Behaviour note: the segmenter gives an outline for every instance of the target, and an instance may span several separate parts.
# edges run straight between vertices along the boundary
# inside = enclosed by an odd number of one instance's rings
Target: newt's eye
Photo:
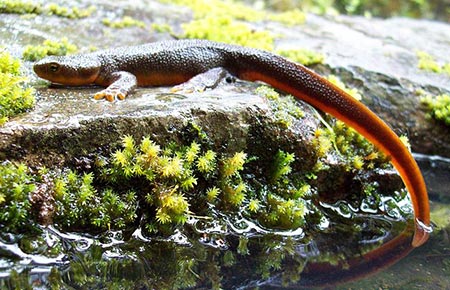
[[[56,63],[51,63],[49,66],[50,71],[53,72],[57,72],[59,68],[59,65]]]

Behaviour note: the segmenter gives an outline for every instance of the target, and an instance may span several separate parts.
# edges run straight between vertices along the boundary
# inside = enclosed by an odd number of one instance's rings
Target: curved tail
[[[244,58],[238,65],[237,77],[252,81],[258,80],[265,82],[298,98],[307,102],[321,110],[334,116],[352,127],[375,145],[384,153],[391,158],[392,163],[398,171],[410,195],[414,209],[415,221],[415,233],[412,242],[413,248],[422,245],[428,238],[430,230],[430,217],[428,196],[425,183],[419,168],[408,149],[394,132],[374,113],[364,105],[339,88],[322,77],[303,66],[288,61],[283,58],[267,53],[258,52],[257,56],[251,58],[251,62]]]

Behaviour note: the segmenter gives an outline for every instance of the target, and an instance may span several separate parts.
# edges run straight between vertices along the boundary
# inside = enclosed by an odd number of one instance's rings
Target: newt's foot
[[[217,87],[220,83],[220,82],[224,80],[228,83],[234,82],[236,78],[232,75],[225,69],[221,67],[217,67],[195,76],[188,81],[179,85],[174,86],[171,90],[171,93],[183,93],[202,92],[208,89],[213,89]]]
[[[123,100],[125,99],[127,94],[126,93],[124,90],[117,88],[108,88],[99,92],[94,95],[94,99],[98,100],[103,99],[105,99],[111,102],[112,102],[117,99],[119,100]]]

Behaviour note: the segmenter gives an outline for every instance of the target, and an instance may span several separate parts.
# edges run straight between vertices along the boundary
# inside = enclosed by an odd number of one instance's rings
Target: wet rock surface
[[[258,112],[267,112],[268,108],[263,98],[253,95],[237,92],[232,86],[214,91],[184,95],[170,93],[168,88],[140,89],[125,101],[121,102],[94,101],[92,95],[97,89],[42,89],[38,92],[40,96],[35,109],[24,117],[20,117],[10,122],[2,130],[2,149],[3,157],[33,161],[38,157],[43,164],[65,163],[75,157],[97,153],[116,145],[125,134],[138,137],[149,136],[157,140],[171,139],[181,135],[190,122],[195,123],[206,130],[214,141],[231,143],[235,150],[244,148],[243,139],[238,137],[245,136],[249,125],[248,120]],[[235,144],[228,138],[234,138]]]

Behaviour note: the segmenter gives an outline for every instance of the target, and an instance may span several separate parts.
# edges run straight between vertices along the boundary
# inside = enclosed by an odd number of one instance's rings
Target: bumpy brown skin
[[[219,67],[224,68],[237,77],[249,81],[262,81],[293,95],[334,116],[351,126],[373,143],[386,154],[391,157],[392,162],[400,174],[411,196],[416,220],[416,228],[412,244],[415,247],[424,243],[428,238],[430,230],[429,202],[425,183],[417,164],[408,150],[398,137],[386,124],[364,105],[322,77],[301,65],[296,64],[269,52],[237,46],[201,40],[181,40],[152,43],[139,46],[118,48],[81,55],[58,57],[48,57],[35,64],[34,69],[37,75],[52,82],[68,85],[84,85],[95,84],[108,87],[96,94],[95,98],[105,98],[109,100],[122,99],[137,86],[149,86],[172,85],[183,83],[198,75]]]

